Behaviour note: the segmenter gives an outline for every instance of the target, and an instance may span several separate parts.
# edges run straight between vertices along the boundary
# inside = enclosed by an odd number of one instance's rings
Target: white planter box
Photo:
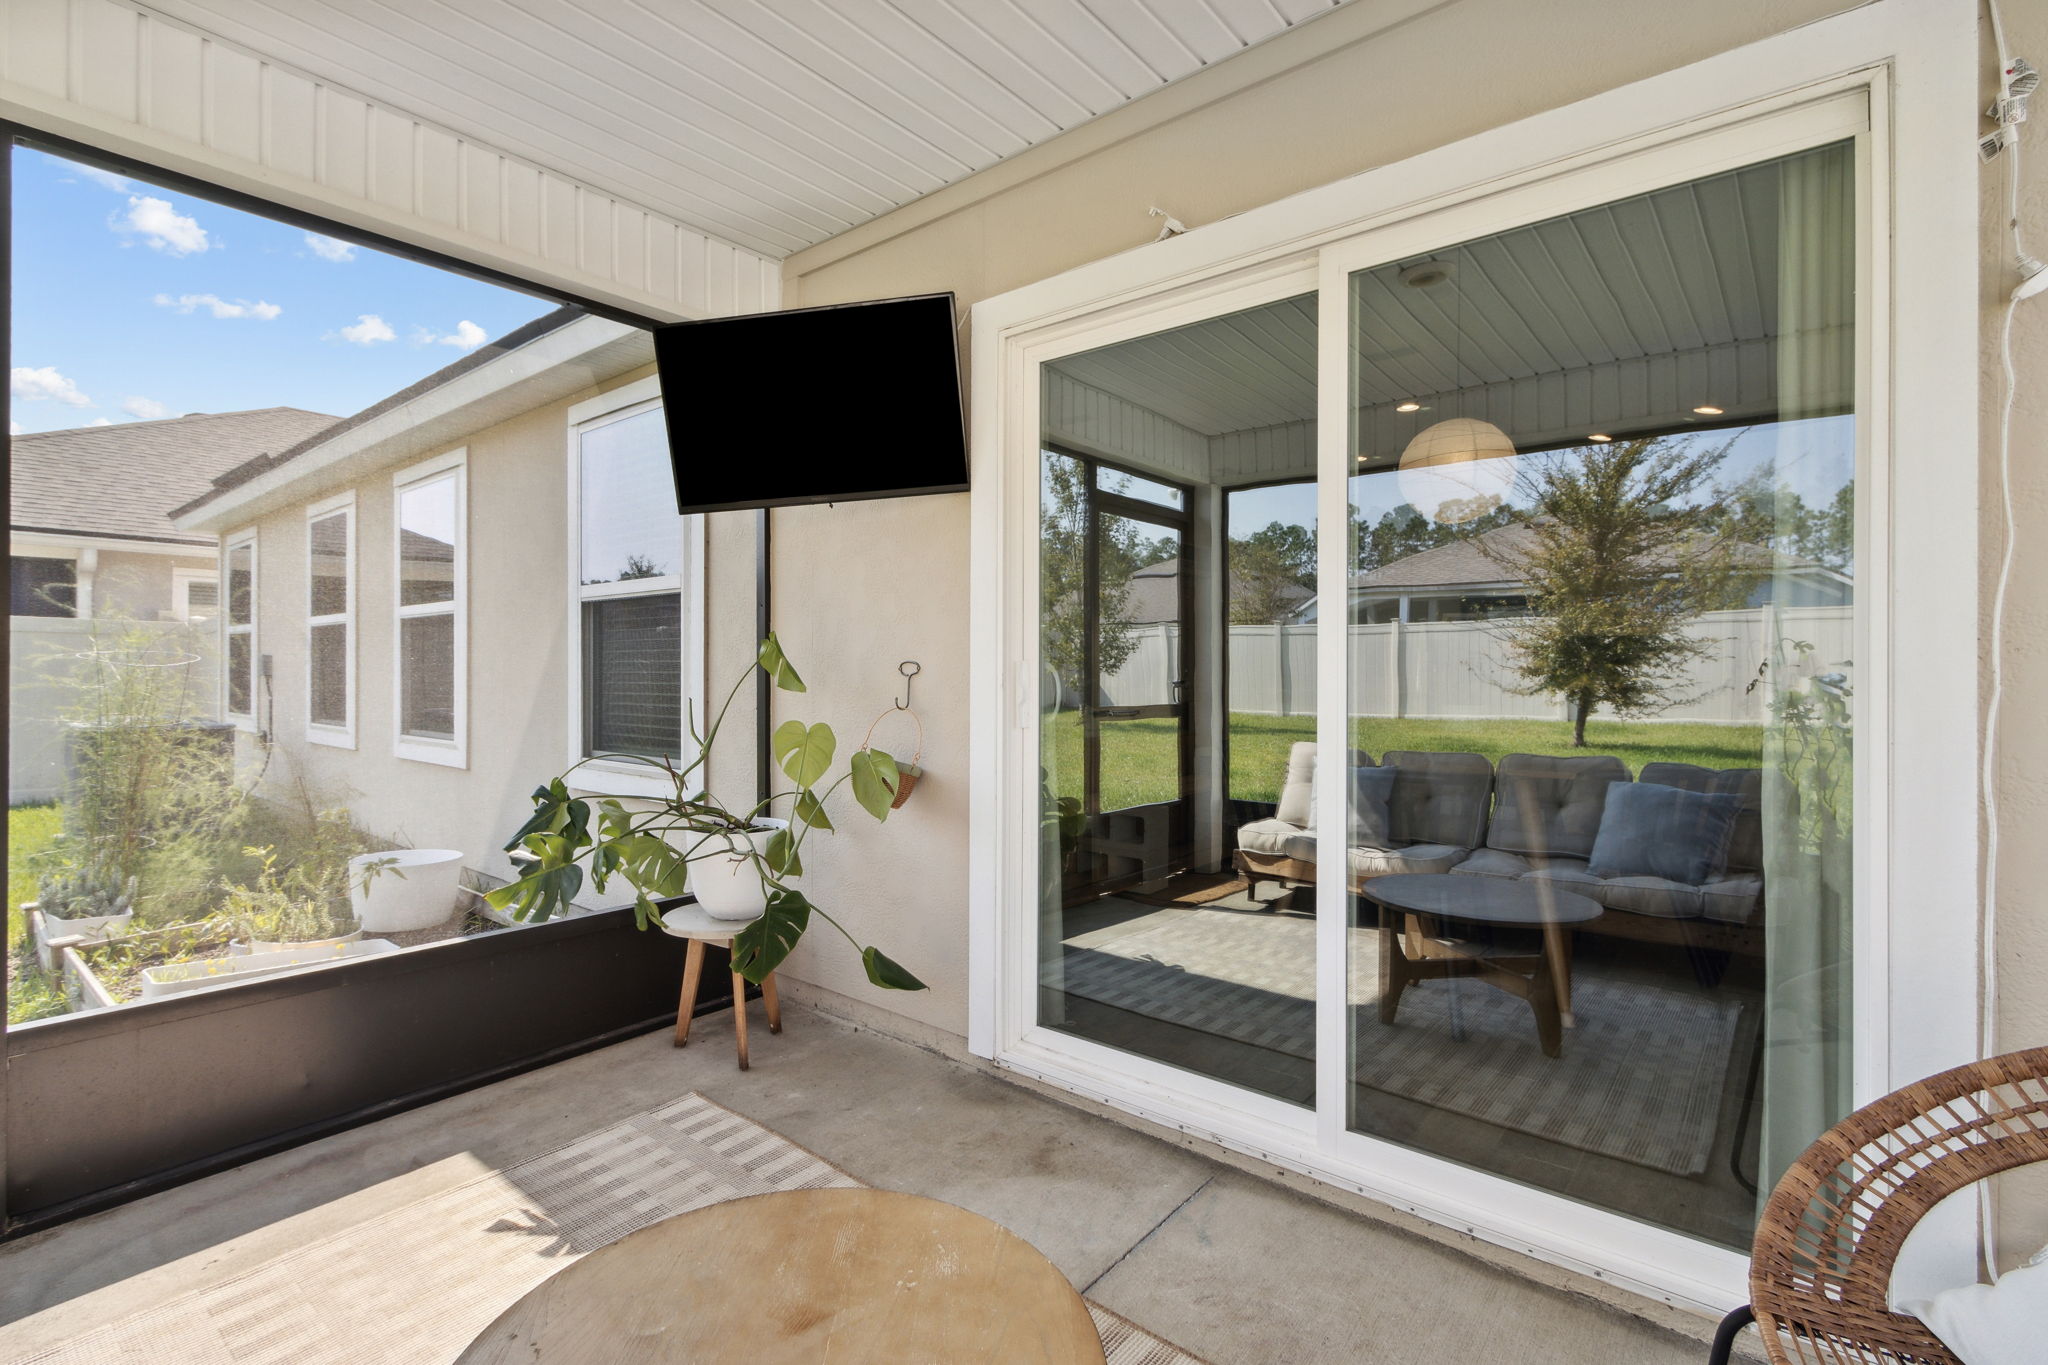
[[[59,940],[100,941],[126,935],[134,915],[133,910],[110,916],[62,918],[40,909],[39,902],[23,903],[21,909],[29,918],[36,942],[39,965],[47,972],[56,969],[54,946]]]
[[[363,932],[374,933],[407,932],[431,928],[452,918],[457,912],[464,853],[445,849],[406,849],[368,853],[349,859],[350,898]],[[385,869],[365,881],[366,865],[389,860]]]
[[[226,985],[394,951],[400,946],[386,939],[366,939],[322,948],[225,956],[144,968],[141,974],[141,999],[156,999],[209,987]]]

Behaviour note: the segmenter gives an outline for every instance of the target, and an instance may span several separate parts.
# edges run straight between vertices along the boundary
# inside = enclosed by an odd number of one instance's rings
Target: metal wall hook
[[[906,660],[899,663],[899,673],[906,678],[905,690],[903,700],[893,703],[896,710],[908,710],[910,706],[911,680],[921,672],[921,664],[916,661]]]

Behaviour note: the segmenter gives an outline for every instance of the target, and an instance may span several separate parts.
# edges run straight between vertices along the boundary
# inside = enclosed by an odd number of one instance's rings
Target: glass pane
[[[238,631],[227,636],[227,655],[228,711],[242,715],[252,715],[252,698],[253,694],[251,636]]]
[[[453,601],[458,504],[456,482],[452,476],[402,490],[400,497],[400,604],[407,605]]]
[[[1316,696],[1315,485],[1311,480],[1234,490],[1227,495],[1228,555],[1225,650],[1229,692],[1228,716],[1229,800],[1233,820],[1239,825],[1274,817],[1292,744],[1314,741]]]
[[[315,616],[336,615],[348,612],[348,549],[349,513],[343,511],[312,521],[309,526],[309,613]]]
[[[1847,1108],[1855,443],[1852,155],[1846,143],[1600,207],[1353,275],[1351,286],[1353,453],[1348,663],[1351,1127],[1734,1248],[1749,1246],[1758,1200],[1796,1153]]]
[[[344,727],[349,723],[347,688],[348,627],[344,622],[313,626],[310,632],[310,656],[308,664],[310,677],[310,722],[317,725]]]
[[[1302,296],[1055,361],[1043,367],[1040,577],[1041,858],[1038,1023],[1299,1104],[1313,1102],[1315,976],[1312,842],[1274,820],[1291,753],[1283,735],[1250,759],[1271,791],[1257,815],[1232,800],[1225,755],[1243,718],[1236,716],[1237,655],[1221,624],[1251,610],[1238,553],[1218,554],[1211,533],[1228,488],[1239,483],[1313,480],[1315,440],[1315,299]],[[1281,813],[1305,821],[1306,779]],[[1299,512],[1253,499],[1240,504],[1292,521]],[[1311,595],[1262,581],[1270,599]],[[1156,515],[1136,514],[1125,498],[1155,504]],[[1103,464],[1070,452],[1101,451]]]
[[[589,752],[651,756],[676,755],[681,747],[682,719],[680,594],[662,594],[587,602],[584,608],[585,685]]]
[[[76,562],[69,559],[11,556],[10,583],[11,614],[19,616],[68,618],[76,614],[75,588]]]
[[[246,625],[252,623],[254,564],[254,546],[244,543],[231,548],[228,553],[228,578],[229,624],[234,625]]]
[[[582,432],[582,583],[596,585],[679,573],[680,523],[662,411],[656,408]]]
[[[455,723],[454,666],[454,616],[440,614],[401,619],[401,730],[406,736],[453,740]]]

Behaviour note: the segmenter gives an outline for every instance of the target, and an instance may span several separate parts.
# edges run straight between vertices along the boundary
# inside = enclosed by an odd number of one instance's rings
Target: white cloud
[[[94,419],[86,425],[89,427],[102,427],[114,425],[110,419],[103,416]]]
[[[213,245],[206,230],[191,217],[178,213],[168,201],[148,196],[130,196],[126,213],[114,215],[109,224],[118,232],[139,234],[151,248],[177,257],[206,251]]]
[[[365,346],[394,340],[396,335],[393,329],[377,314],[358,315],[357,323],[339,329],[339,337],[352,343]]]
[[[356,248],[353,244],[317,233],[306,233],[304,241],[313,253],[322,259],[332,262],[348,262],[355,258]]]
[[[130,181],[125,177],[113,172],[81,163],[65,161],[64,164],[76,175],[106,189],[118,192],[127,192],[130,188]]]
[[[175,415],[167,405],[146,397],[132,396],[122,401],[121,410],[139,420],[160,420]]]
[[[10,379],[10,393],[13,398],[25,401],[52,400],[78,407],[90,406],[92,400],[80,391],[74,382],[60,373],[53,367],[16,367],[12,369]]]
[[[200,308],[206,308],[215,319],[251,318],[266,321],[274,319],[281,314],[281,307],[265,301],[225,300],[213,294],[187,294],[175,296],[159,293],[154,298],[155,305],[174,308],[179,312],[189,314]]]
[[[487,338],[487,333],[482,327],[472,321],[466,319],[459,322],[454,332],[439,338],[440,344],[455,346],[467,349],[481,345]]]

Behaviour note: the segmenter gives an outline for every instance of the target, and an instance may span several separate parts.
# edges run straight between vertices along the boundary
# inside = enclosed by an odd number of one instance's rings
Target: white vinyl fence
[[[1359,625],[1349,627],[1353,714],[1388,717],[1557,719],[1566,713],[1561,699],[1517,693],[1505,625],[1498,621]],[[1782,687],[1807,674],[1848,669],[1852,653],[1852,607],[1751,608],[1705,614],[1690,625],[1693,635],[1712,642],[1713,650],[1674,691],[1686,699],[1653,720],[1762,724],[1771,684]],[[1315,625],[1229,625],[1229,708],[1235,712],[1275,715],[1312,715],[1316,704]],[[1166,702],[1180,651],[1178,626],[1135,627],[1136,647],[1121,669],[1104,680],[1107,705],[1134,705]],[[1749,689],[1776,642],[1784,640],[1787,660],[1797,660],[1790,642],[1801,641],[1814,646],[1803,667]]]

